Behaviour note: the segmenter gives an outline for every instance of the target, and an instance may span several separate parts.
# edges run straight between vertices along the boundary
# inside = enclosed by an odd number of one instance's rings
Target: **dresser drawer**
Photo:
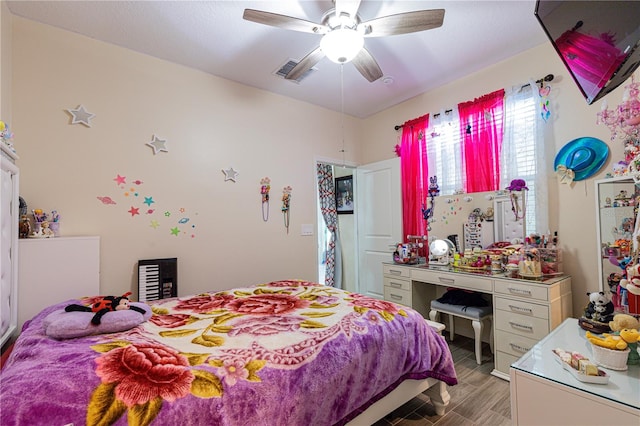
[[[383,264],[383,274],[396,277],[403,277],[409,279],[411,276],[411,269],[407,267],[399,266],[388,264]]]
[[[495,326],[496,330],[500,330],[537,340],[541,339],[549,333],[549,321],[546,319],[531,317],[500,310],[495,310],[494,317]]]
[[[538,340],[510,333],[500,330],[496,330],[495,335],[495,345],[496,351],[500,351],[515,356],[519,358],[531,349],[538,341]]]
[[[530,299],[535,299],[543,301],[549,301],[548,289],[547,287],[531,285],[522,283],[518,283],[510,281],[497,281],[495,287],[495,294],[505,294]]]
[[[496,352],[495,357],[495,369],[499,371],[508,375],[510,372],[510,366],[520,358],[520,356],[516,356],[509,354],[501,352]]]
[[[411,281],[407,279],[398,278],[385,276],[383,279],[384,286],[389,287],[393,289],[397,289],[409,291],[411,290]]]
[[[493,289],[493,280],[482,277],[474,276],[470,274],[458,273],[445,273],[437,271],[433,271],[423,270],[414,268],[411,276],[414,281],[419,281],[444,286],[473,290],[486,293],[492,293]]]
[[[494,305],[496,310],[501,310],[516,314],[545,319],[549,319],[549,308],[545,305],[540,305],[524,301],[509,299],[502,297],[495,297]]]
[[[384,300],[404,305],[404,306],[411,307],[412,305],[412,295],[411,291],[393,288],[384,285]]]

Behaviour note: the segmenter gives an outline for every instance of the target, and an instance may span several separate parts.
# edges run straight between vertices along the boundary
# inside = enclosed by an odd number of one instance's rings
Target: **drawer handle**
[[[512,293],[526,295],[531,296],[532,294],[530,290],[508,287],[508,290]]]
[[[438,277],[439,281],[446,284],[451,285],[455,283],[455,279],[443,277]]]
[[[390,283],[389,281],[390,286],[397,288],[402,288],[402,283],[399,283],[390,281]]]
[[[512,349],[518,352],[525,353],[529,351],[530,349],[531,348],[527,348],[514,343],[509,343]]]
[[[393,294],[394,293],[390,293],[390,298],[397,300],[402,300],[403,298],[402,296]]]
[[[508,305],[511,310],[517,312],[525,312],[530,314],[534,314],[533,313],[532,309],[528,308],[521,307],[513,305]]]
[[[401,275],[402,273],[403,272],[399,270],[395,270],[391,269],[389,271],[390,274],[397,275]]]
[[[532,332],[533,332],[533,326],[516,323],[515,322],[509,321],[509,323],[512,327],[517,328],[528,330]]]

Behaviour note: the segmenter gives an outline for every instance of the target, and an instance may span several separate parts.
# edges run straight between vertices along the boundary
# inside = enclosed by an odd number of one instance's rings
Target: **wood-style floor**
[[[506,426],[511,425],[510,414],[510,401],[509,382],[490,375],[494,366],[493,359],[487,344],[483,344],[483,363],[478,366],[475,360],[474,347],[474,340],[457,335],[452,343],[447,339],[453,356],[459,384],[449,387],[451,399],[444,416],[438,416],[429,401],[429,397],[422,394],[403,405],[374,424],[374,426],[415,426],[419,425],[458,426]],[[448,337],[445,330],[444,335]]]

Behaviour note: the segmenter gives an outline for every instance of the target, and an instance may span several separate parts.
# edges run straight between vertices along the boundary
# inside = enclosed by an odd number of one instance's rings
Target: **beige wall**
[[[11,34],[12,24],[11,15],[8,9],[5,1],[1,1],[0,4],[0,119],[11,125],[11,70],[12,32]]]
[[[317,281],[316,238],[301,235],[301,224],[316,224],[315,157],[341,159],[340,114],[215,77],[210,75],[14,16],[13,25],[13,127],[21,172],[21,194],[31,208],[60,211],[63,235],[101,235],[101,291],[105,294],[119,294],[135,287],[137,259],[178,257],[180,295],[292,277]],[[90,127],[71,125],[68,110],[81,104],[95,114]],[[270,221],[264,223],[261,212],[260,180],[265,176],[271,177]],[[293,188],[289,234],[285,230],[281,209],[282,188],[289,185]],[[358,152],[352,142],[355,126],[354,119],[346,117],[346,160],[351,162]],[[154,134],[166,140],[169,151],[155,154],[147,144]],[[182,216],[191,220],[180,227],[189,233],[172,236],[170,230]],[[224,180],[222,170],[231,167],[240,172],[236,183]],[[146,215],[143,197],[154,197],[155,215]],[[127,186],[119,189],[113,179],[119,174],[128,178]],[[118,204],[106,206],[96,198],[109,196]],[[140,208],[141,215],[133,217],[127,212],[132,205]],[[152,216],[162,225],[155,230],[149,224]],[[165,210],[172,213],[170,219],[161,214]]]
[[[315,158],[341,158],[340,117],[334,112],[248,87],[13,16],[12,110],[15,145],[21,158],[21,193],[31,207],[60,210],[64,235],[98,235],[102,236],[101,289],[104,293],[118,293],[134,286],[136,259],[178,256],[181,294],[283,278],[316,279],[316,238],[300,236],[300,224],[315,224]],[[550,226],[558,230],[565,257],[565,270],[573,276],[574,310],[577,316],[585,301],[584,293],[598,289],[594,188],[594,180],[603,177],[622,156],[622,141],[610,142],[608,128],[594,124],[601,102],[588,106],[551,48],[547,43],[441,88],[419,96],[365,120],[346,119],[347,160],[359,165],[391,158],[399,136],[393,126],[426,113],[433,113],[503,87],[515,86],[550,73],[554,74],[551,109],[554,117],[547,125],[548,168],[550,188]],[[551,171],[554,154],[567,142],[581,136],[595,136],[611,144],[611,158],[598,175],[570,186],[559,184]],[[157,209],[175,212],[184,207],[194,227],[195,238],[169,235],[167,221],[161,221],[164,228],[152,229],[146,216],[131,217],[127,211],[134,202],[112,181],[117,174],[142,180],[140,195],[152,195]],[[264,224],[260,212],[259,180],[266,175],[272,179],[271,219]],[[279,202],[284,185],[293,186],[291,226],[288,236],[284,230]],[[64,111],[80,104],[95,114],[91,128],[69,124],[70,116]],[[170,152],[154,154],[146,144],[154,134],[166,140]],[[221,169],[232,167],[240,172],[238,183],[224,182]],[[622,87],[605,98],[610,106],[621,101]],[[119,204],[106,206],[95,199],[99,196],[111,196]]]
[[[362,151],[361,164],[391,158],[393,147],[397,142],[399,132],[394,131],[394,126],[412,118],[450,108],[462,101],[466,101],[501,88],[521,85],[531,78],[538,79],[550,73],[556,76],[552,83],[551,110],[554,118],[547,123],[545,141],[548,153],[547,169],[539,171],[549,175],[549,205],[551,230],[558,230],[561,246],[565,252],[564,263],[565,272],[572,274],[574,316],[579,316],[587,301],[585,293],[599,289],[597,265],[599,258],[596,241],[594,181],[605,177],[615,162],[624,158],[622,140],[611,142],[608,127],[596,124],[596,114],[601,110],[602,100],[588,106],[550,44],[546,43],[451,84],[419,96],[362,121],[362,140],[366,142],[367,149]],[[610,157],[600,172],[587,180],[576,182],[571,186],[559,184],[553,172],[553,161],[558,150],[571,140],[584,136],[596,137],[606,142],[610,147]],[[624,90],[621,86],[604,98],[610,107],[618,105],[621,101]],[[640,79],[640,72],[635,72],[636,79]]]

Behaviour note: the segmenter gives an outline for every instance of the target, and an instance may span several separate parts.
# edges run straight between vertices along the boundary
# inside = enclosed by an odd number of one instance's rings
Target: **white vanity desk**
[[[514,425],[530,425],[534,424],[555,425],[640,425],[640,365],[629,366],[627,371],[618,371],[602,368],[610,376],[608,384],[592,384],[580,382],[563,368],[552,353],[555,348],[578,352],[592,359],[592,349],[585,336],[585,331],[580,328],[576,319],[570,318],[565,321],[551,333],[543,339],[511,367],[511,417]]]
[[[383,262],[384,299],[411,307],[427,318],[430,310],[430,301],[438,298],[450,287],[472,290],[491,295],[493,310],[494,359],[495,368],[492,374],[509,381],[509,367],[544,337],[567,318],[572,316],[571,277],[566,275],[538,280],[515,278],[506,273],[493,273],[489,271],[469,271],[446,266],[438,266],[422,264],[414,265],[403,265]]]

